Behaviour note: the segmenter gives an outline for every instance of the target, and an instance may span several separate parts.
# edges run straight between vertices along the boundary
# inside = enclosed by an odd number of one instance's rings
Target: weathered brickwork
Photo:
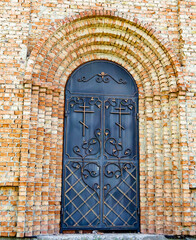
[[[195,2],[178,0],[162,1],[149,0],[130,1],[104,0],[96,1],[86,0],[82,1],[48,0],[2,0],[0,4],[0,53],[2,57],[0,63],[0,148],[0,215],[6,216],[0,220],[0,236],[35,236],[33,235],[59,233],[60,214],[63,137],[64,93],[66,82],[73,71],[84,62],[99,59],[106,59],[120,64],[132,74],[137,84],[139,92],[139,105],[140,170],[141,222],[141,232],[174,235],[196,235],[196,202],[195,198],[196,178],[196,128],[196,84],[195,77],[196,73],[195,64],[196,55],[195,46]]]
[[[1,236],[5,236],[5,237],[9,236],[13,237],[16,236],[16,232],[17,216],[17,212],[18,192],[18,187],[0,187],[0,213],[1,211],[0,220],[0,226]]]
[[[22,118],[23,88],[23,79],[25,71],[27,45],[26,45],[29,28],[29,9],[26,3],[22,3],[18,1],[0,1],[0,78],[0,145],[1,149],[0,154],[0,184],[7,186],[18,185],[19,175],[19,164],[21,145],[20,143]]]

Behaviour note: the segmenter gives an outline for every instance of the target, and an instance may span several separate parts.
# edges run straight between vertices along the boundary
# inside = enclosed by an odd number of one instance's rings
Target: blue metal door
[[[130,230],[139,231],[139,163],[138,140],[138,93],[136,84],[132,76],[122,67],[112,62],[102,60],[98,60],[84,64],[74,71],[70,77],[66,87],[65,98],[64,150],[63,161],[62,207],[61,230],[97,229],[108,230]]]

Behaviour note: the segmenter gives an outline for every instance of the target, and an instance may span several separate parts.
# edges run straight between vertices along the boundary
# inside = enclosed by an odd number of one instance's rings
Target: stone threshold
[[[37,240],[166,240],[167,238],[163,235],[158,235],[131,233],[111,233],[113,234],[107,233],[101,234],[97,233],[91,234],[92,233],[88,234],[67,234],[49,235],[41,235],[37,236]]]

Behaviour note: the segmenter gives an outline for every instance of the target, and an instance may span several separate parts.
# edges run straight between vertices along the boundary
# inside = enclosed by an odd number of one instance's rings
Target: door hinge
[[[68,115],[68,111],[65,111],[65,112],[64,116],[67,117]]]
[[[64,210],[62,206],[61,211],[61,215],[63,215],[63,212]]]
[[[140,215],[140,208],[137,208],[137,215]]]

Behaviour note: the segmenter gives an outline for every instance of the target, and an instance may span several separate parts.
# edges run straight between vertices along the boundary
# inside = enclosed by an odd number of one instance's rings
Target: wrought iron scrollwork
[[[122,180],[123,172],[124,171],[128,171],[130,175],[131,174],[132,174],[135,169],[135,167],[133,163],[132,163],[126,162],[128,163],[107,163],[104,168],[104,176],[107,178],[112,179],[104,185],[104,197],[106,198],[109,192],[110,192],[120,184]]]
[[[87,185],[94,191],[99,195],[99,191],[100,187],[99,182],[96,182],[97,177],[99,180],[100,174],[100,168],[98,164],[96,163],[91,163],[93,162],[86,164],[82,169],[81,173],[82,175],[83,182]],[[91,182],[89,179],[89,178],[91,178]],[[93,181],[92,179],[93,177],[94,179]]]
[[[129,170],[130,174],[131,173],[135,170],[135,166],[131,163],[125,163],[124,162],[123,167],[125,170]]]
[[[83,182],[91,189],[96,193],[99,198],[100,182],[99,184],[100,172],[100,165],[99,167],[98,163],[93,163],[91,162],[86,164],[77,162],[73,162],[72,165],[72,167],[76,169],[80,169],[81,173],[81,177]],[[98,183],[97,181],[98,179]]]
[[[104,186],[104,196],[106,197],[109,192],[113,189],[120,183],[122,175],[122,169],[120,165],[121,164],[115,163],[108,163],[104,168],[104,175],[106,178],[110,178],[111,179],[108,184],[107,182]]]
[[[101,106],[102,102],[97,98],[91,97],[89,101],[89,105],[95,105],[99,108],[101,108]]]
[[[83,105],[85,101],[88,98],[84,97],[72,97],[69,102],[70,107],[72,108],[76,105]],[[94,105],[98,107],[99,108],[101,107],[101,103],[102,104],[100,99],[96,97],[95,98],[93,97],[89,97],[89,100],[86,102],[90,105]]]
[[[69,102],[70,107],[72,108],[76,105],[78,105],[76,104],[80,105],[84,103],[84,99],[79,97],[72,97],[70,101]]]
[[[119,105],[120,107],[120,105],[126,107],[130,110],[133,110],[135,106],[135,103],[130,99],[122,99],[121,101],[120,99]],[[110,106],[114,107],[117,107],[118,103],[117,104],[117,99],[115,99],[109,98],[105,103],[105,107],[107,110]]]
[[[111,137],[110,131],[111,130],[107,129],[105,131],[105,136],[107,137],[105,141],[104,148],[105,151],[109,156],[114,157],[120,160],[122,158],[124,158],[129,156],[133,153],[132,152],[130,148],[127,148],[123,151],[123,147],[122,143],[117,141],[115,138]],[[122,153],[123,152],[123,154],[119,154]]]
[[[96,129],[94,133],[95,137],[92,138],[87,141],[84,141],[80,148],[79,146],[73,146],[73,152],[77,155],[79,156],[84,160],[86,157],[98,154],[100,151],[100,140],[99,138],[101,134],[101,130],[100,129]]]
[[[110,75],[106,73],[102,72],[99,74],[97,74],[88,79],[87,80],[85,76],[81,77],[83,78],[78,79],[78,82],[88,82],[93,79],[96,78],[96,82],[99,83],[104,82],[102,83],[107,83],[111,81],[109,80],[112,80],[116,82],[118,84],[127,84],[127,81],[120,78],[121,79],[117,80]]]
[[[130,99],[123,99],[123,101],[122,99],[120,103],[122,106],[126,106],[128,109],[133,110],[134,106],[135,108],[135,103]]]

